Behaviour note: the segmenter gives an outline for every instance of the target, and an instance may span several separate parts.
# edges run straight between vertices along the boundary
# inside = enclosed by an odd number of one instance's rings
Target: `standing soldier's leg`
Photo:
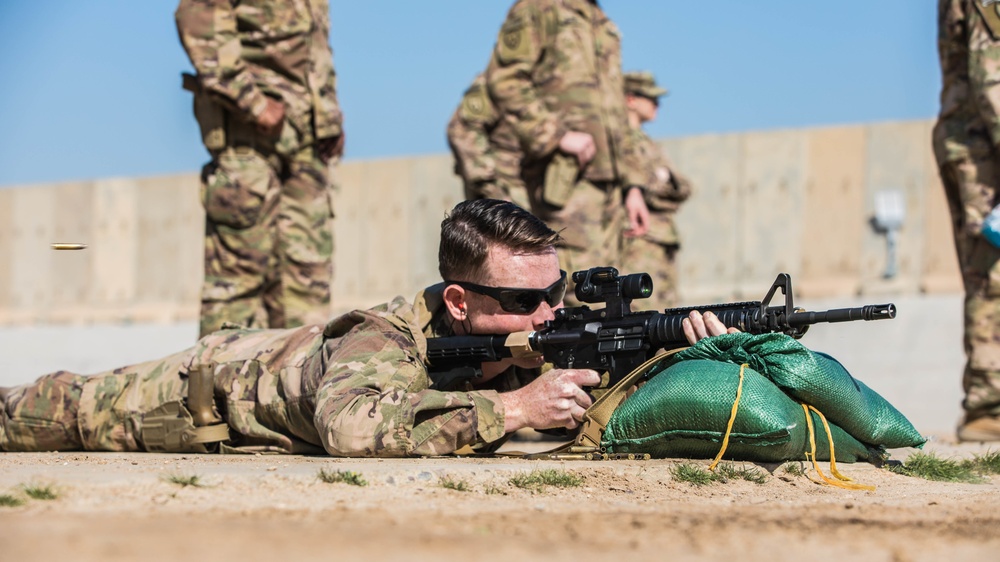
[[[267,304],[272,316],[271,327],[292,327],[329,321],[330,314],[330,300],[333,271],[332,257],[334,244],[332,227],[333,213],[328,168],[318,157],[312,147],[299,152],[290,164],[289,176],[284,182],[281,192],[278,226],[279,235],[277,284],[267,296]]]
[[[205,270],[202,298],[200,336],[219,330],[225,321],[250,328],[263,328],[268,326],[264,297],[269,281],[269,273],[275,266],[275,245],[280,184],[273,164],[256,151],[245,147],[224,149],[202,172],[202,200],[206,211]]]
[[[965,302],[965,330],[964,339],[967,361],[963,376],[965,420],[958,433],[962,440],[1000,440],[1000,251],[979,234],[985,209],[991,206],[993,197],[1000,182],[991,153],[969,159],[946,163],[942,168],[942,177],[952,215],[956,245],[966,293]],[[991,201],[982,201],[986,195]]]

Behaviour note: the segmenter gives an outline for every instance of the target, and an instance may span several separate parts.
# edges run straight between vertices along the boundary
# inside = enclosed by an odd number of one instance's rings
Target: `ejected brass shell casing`
[[[50,247],[54,250],[82,250],[87,248],[87,244],[77,243],[52,243]]]
[[[586,461],[597,460],[602,460],[601,455],[599,454],[552,454],[548,455],[548,460],[560,460],[564,461],[575,460],[582,460]]]

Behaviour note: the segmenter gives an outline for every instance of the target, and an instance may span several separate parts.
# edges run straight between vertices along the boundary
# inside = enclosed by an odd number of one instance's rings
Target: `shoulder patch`
[[[462,100],[460,111],[460,116],[463,121],[470,122],[490,123],[496,120],[495,110],[486,90],[484,87],[476,86],[467,90]]]
[[[521,21],[514,21],[504,26],[501,30],[497,45],[497,52],[501,63],[525,62],[531,60],[533,51],[531,35],[531,29]]]

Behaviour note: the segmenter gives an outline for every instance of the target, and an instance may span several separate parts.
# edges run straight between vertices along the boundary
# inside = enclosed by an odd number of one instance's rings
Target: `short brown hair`
[[[492,199],[480,199],[458,203],[441,223],[441,237],[439,249],[439,272],[444,280],[477,280],[482,277],[481,270],[486,261],[491,245],[499,245],[518,253],[542,253],[553,249],[560,240],[559,235],[531,213],[510,202]]]

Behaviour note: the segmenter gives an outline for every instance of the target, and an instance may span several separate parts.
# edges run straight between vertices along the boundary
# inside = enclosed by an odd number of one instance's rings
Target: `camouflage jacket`
[[[596,155],[581,172],[584,178],[593,181],[615,181],[625,185],[643,185],[643,176],[636,163],[628,158],[632,153],[625,106],[619,31],[594,1],[585,0],[518,0],[510,10],[501,30],[487,72],[487,88],[499,109],[512,124],[527,159],[542,160],[556,150],[563,135],[570,130],[592,134],[596,147]]]
[[[328,323],[286,330],[223,330],[203,338],[190,356],[185,371],[208,362],[216,362],[215,395],[222,395],[226,421],[239,434],[233,445],[243,450],[269,450],[300,453],[324,451],[334,456],[369,456],[388,457],[449,454],[467,445],[483,449],[503,442],[505,417],[499,392],[517,389],[538,373],[529,370],[511,369],[477,389],[441,390],[434,388],[425,368],[427,337],[450,335],[441,299],[441,284],[421,292],[411,306],[401,296],[389,303],[365,311],[355,310]]]
[[[485,86],[485,78],[481,73],[464,93],[462,101],[449,122],[447,129],[447,138],[456,160],[455,172],[466,182],[470,184],[495,180],[498,173],[510,178],[519,178],[521,165],[521,153],[518,140],[511,125],[502,118],[490,97]]]
[[[942,73],[941,108],[934,134],[935,153],[939,162],[952,161],[965,158],[972,152],[988,154],[992,147],[1000,145],[1000,40],[1000,28],[995,38],[974,3],[979,0],[938,0],[938,48]],[[994,3],[984,8],[997,14],[998,4]]]
[[[260,115],[266,107],[266,95],[280,100],[286,105],[286,117],[303,137],[303,145],[314,139],[333,137],[341,134],[342,116],[336,94],[336,82],[331,49],[328,42],[330,25],[328,0],[181,0],[175,14],[180,39],[200,79],[201,86],[226,101],[250,118]]]
[[[642,162],[648,176],[647,180],[642,184],[646,186],[645,200],[650,211],[649,231],[644,237],[650,241],[661,244],[680,245],[680,239],[675,222],[675,214],[681,203],[691,195],[690,181],[676,171],[664,152],[646,133],[642,128],[634,127],[629,130],[634,139],[633,145],[638,157],[638,161]]]

